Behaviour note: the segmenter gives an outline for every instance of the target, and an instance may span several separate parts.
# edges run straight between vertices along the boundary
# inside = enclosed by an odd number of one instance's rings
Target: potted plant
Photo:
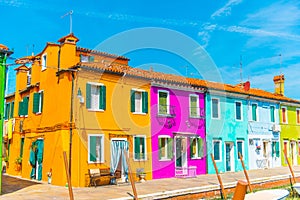
[[[146,173],[145,172],[141,172],[140,174],[139,172],[139,177],[141,182],[145,182]]]
[[[22,162],[22,157],[18,157],[15,161],[16,167],[16,171],[20,171],[21,170]]]

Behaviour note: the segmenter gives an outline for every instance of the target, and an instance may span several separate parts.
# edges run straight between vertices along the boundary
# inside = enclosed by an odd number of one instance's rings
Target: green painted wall
[[[283,152],[284,148],[284,140],[287,141],[287,155],[291,164],[296,165],[300,165],[300,158],[299,154],[300,154],[299,150],[300,148],[300,124],[296,123],[297,115],[297,109],[300,109],[300,104],[299,107],[289,105],[281,104],[279,113],[281,129],[281,136],[280,138],[282,150],[281,148],[281,162],[283,166],[287,166],[287,164],[285,160]],[[286,108],[287,112],[287,122],[283,124],[283,115],[282,108]],[[293,163],[292,161],[292,154],[291,143],[294,143],[295,147],[294,148],[294,156],[295,158]]]

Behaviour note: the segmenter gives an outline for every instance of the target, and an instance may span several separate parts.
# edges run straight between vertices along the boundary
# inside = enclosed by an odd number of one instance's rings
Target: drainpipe
[[[71,72],[72,78],[72,83],[71,96],[71,100],[70,117],[70,127],[69,131],[70,129],[69,148],[69,168],[70,180],[71,178],[71,172],[72,156],[72,136],[73,126],[72,128],[73,124],[73,102],[74,90],[73,92],[74,88],[74,73],[73,71]]]

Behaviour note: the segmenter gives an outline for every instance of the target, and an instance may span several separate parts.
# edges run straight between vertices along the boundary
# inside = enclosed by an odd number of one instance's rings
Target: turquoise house
[[[246,167],[248,170],[248,148],[247,127],[248,123],[247,114],[247,96],[244,91],[243,86],[234,86],[217,83],[208,83],[208,91],[206,95],[206,128],[207,132],[206,135],[208,159],[207,161],[208,165],[208,174],[216,173],[213,167],[213,163],[210,154],[213,153],[219,172],[234,172],[243,170],[238,154],[239,151],[243,156]]]

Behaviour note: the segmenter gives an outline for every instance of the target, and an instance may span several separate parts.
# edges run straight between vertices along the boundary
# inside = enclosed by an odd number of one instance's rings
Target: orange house
[[[72,33],[58,40],[59,43],[48,43],[42,52],[35,56],[27,56],[16,61],[20,66],[16,69],[16,92],[6,97],[6,112],[11,113],[6,121],[7,146],[9,153],[9,166],[6,173],[33,179],[48,181],[47,173],[52,170],[51,183],[55,185],[65,185],[67,181],[66,170],[71,172],[72,185],[81,187],[89,185],[88,169],[101,168],[106,168],[117,177],[117,181],[127,181],[128,167],[130,167],[135,179],[139,179],[138,175],[142,172],[146,173],[146,179],[152,179],[151,149],[149,95],[150,79],[142,77],[139,71],[128,66],[129,59],[124,57],[105,53],[83,48],[77,47],[78,39]],[[66,152],[69,168],[65,170],[63,152]],[[130,158],[127,164],[126,155]],[[19,164],[16,160],[21,161],[21,169]]]

